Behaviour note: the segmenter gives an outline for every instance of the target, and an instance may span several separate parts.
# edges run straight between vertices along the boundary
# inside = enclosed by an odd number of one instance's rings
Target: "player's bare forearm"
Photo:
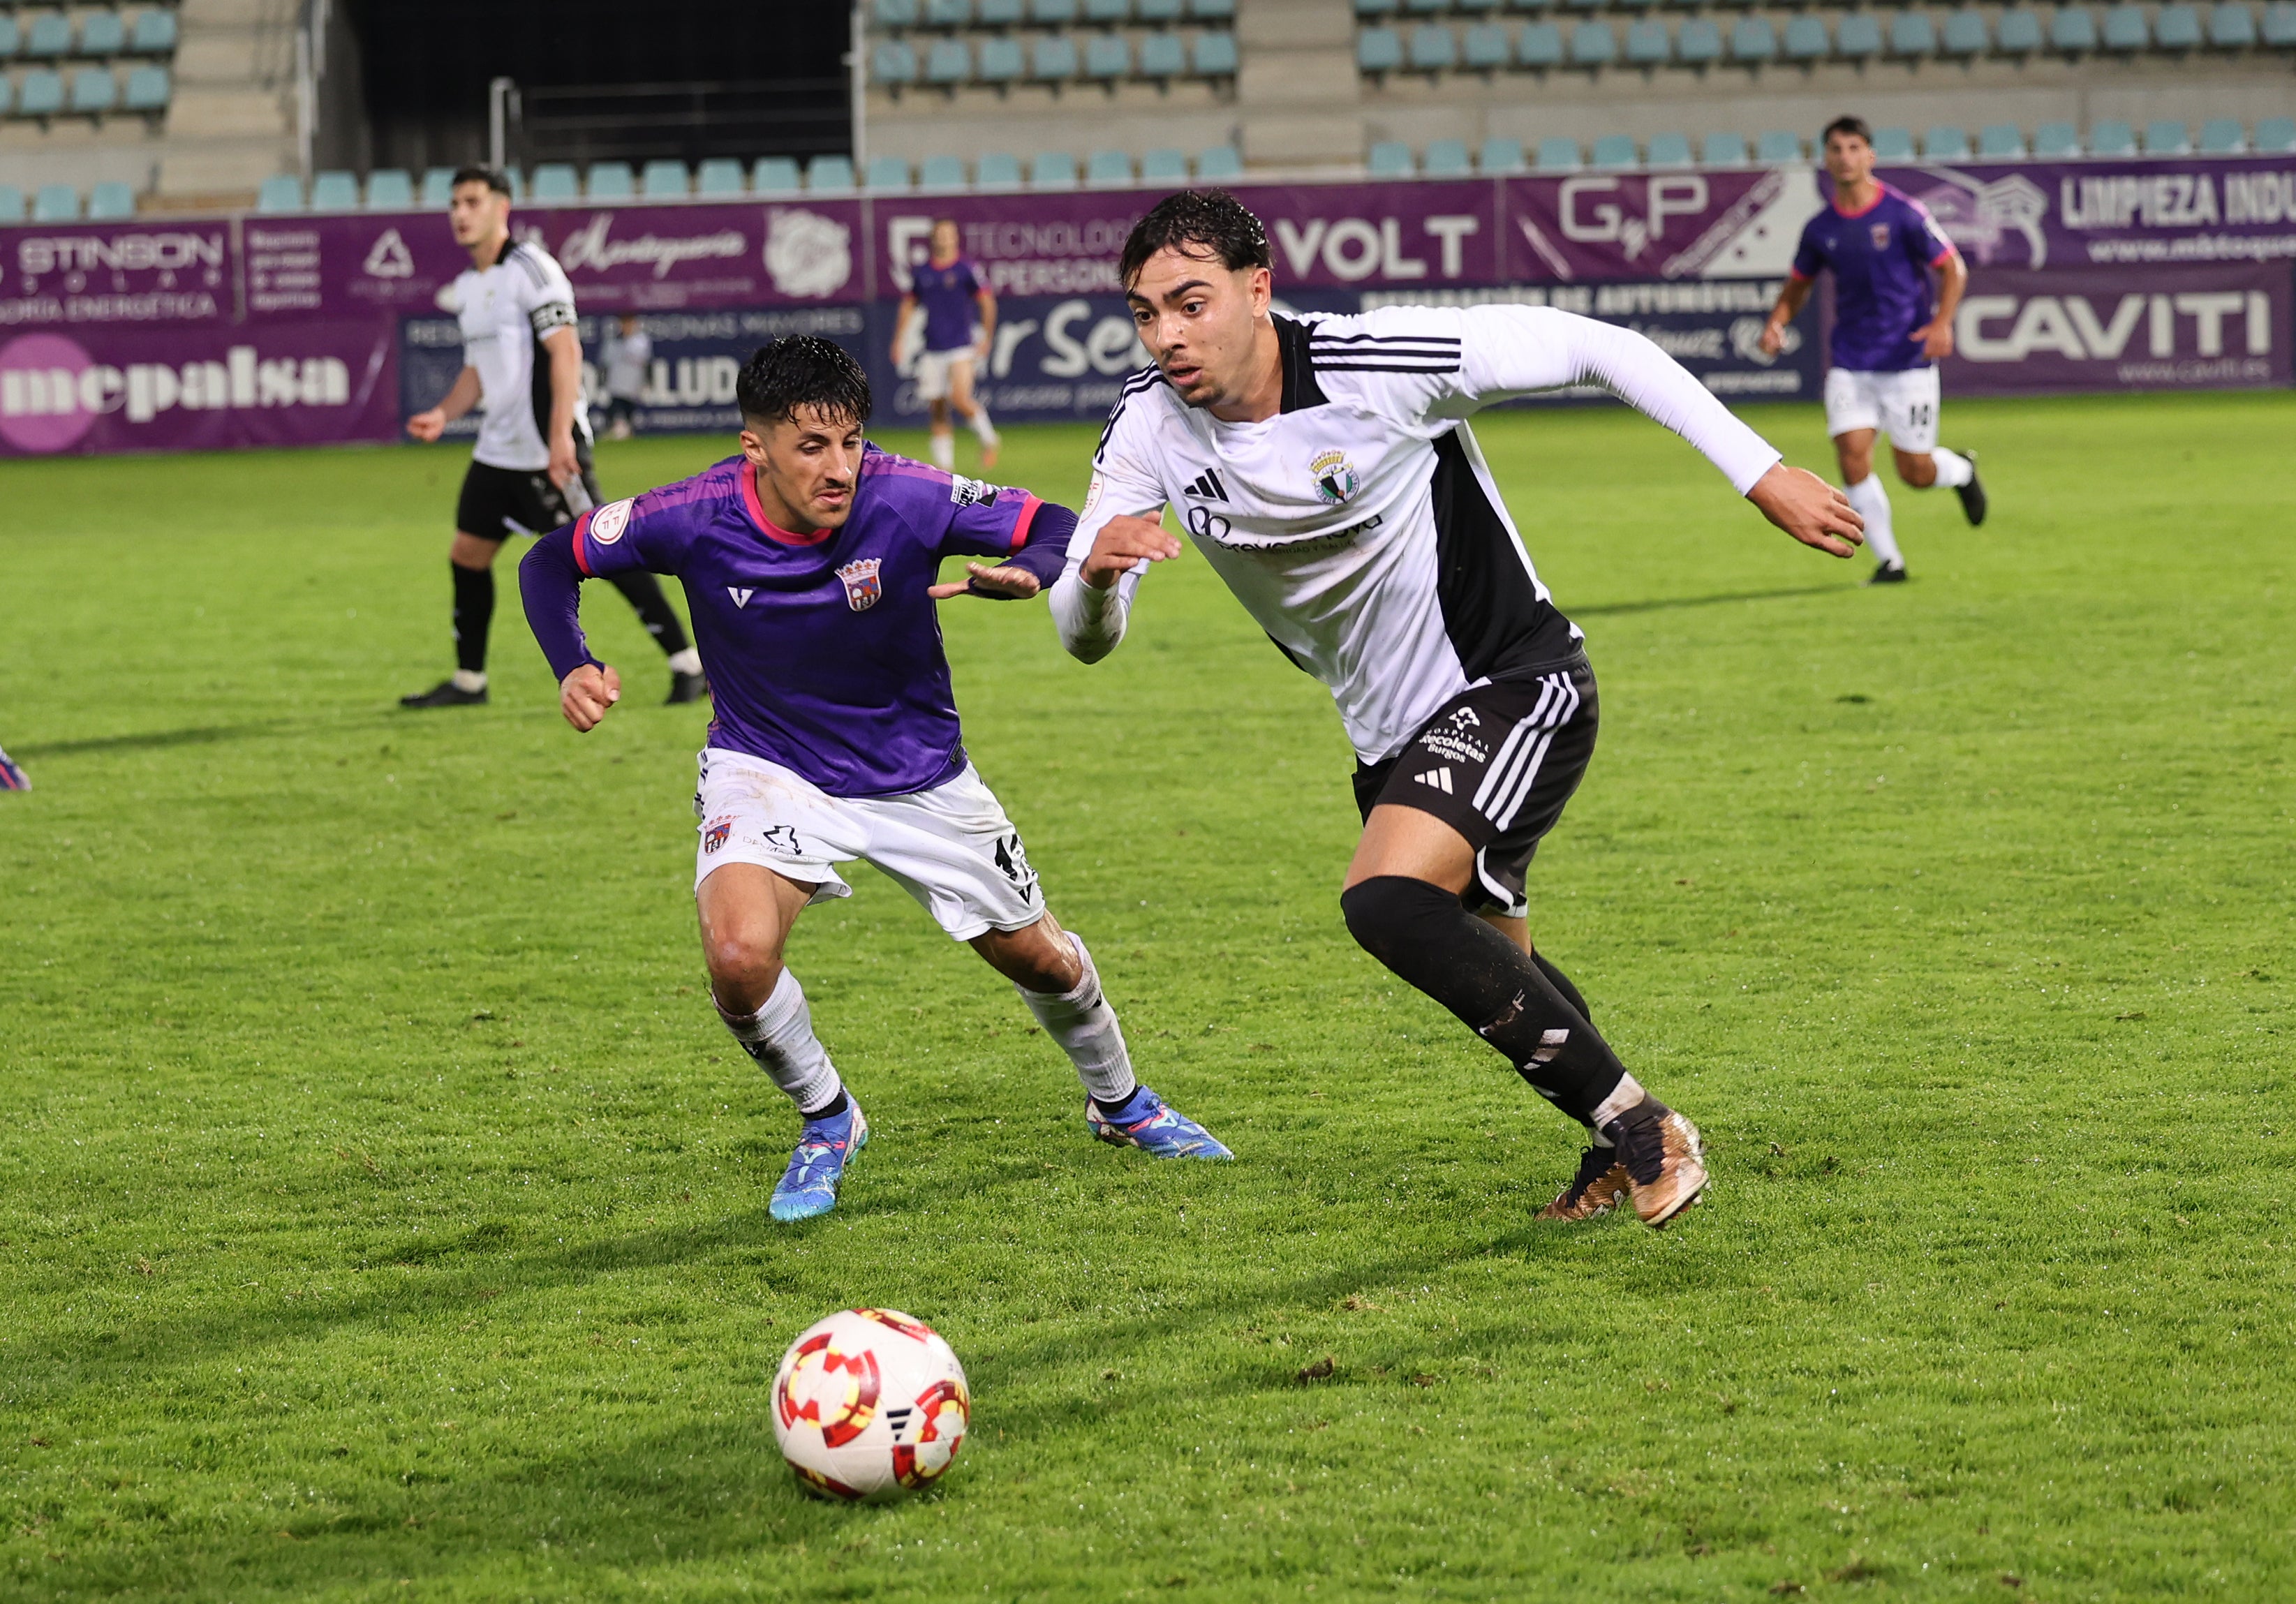
[[[1924,355],[1933,361],[1952,356],[1954,348],[1954,327],[1956,312],[1966,289],[1969,276],[1964,259],[1956,252],[1946,258],[1939,266],[1939,291],[1934,317],[1913,335],[1923,341]]]
[[[1748,492],[1746,497],[1775,525],[1801,543],[1840,558],[1849,558],[1863,541],[1864,521],[1840,490],[1814,473],[1782,463],[1773,466]]]
[[[478,404],[483,390],[478,372],[473,366],[464,365],[442,401],[426,412],[416,413],[407,421],[406,430],[414,438],[429,443],[440,438],[447,425],[468,413]]]
[[[1784,331],[1797,315],[1806,302],[1811,288],[1811,281],[1788,276],[1765,326],[1760,341],[1761,349],[1766,353],[1775,355],[1782,348]]]
[[[620,683],[618,673],[610,666],[584,663],[570,673],[561,683],[562,710],[569,724],[578,732],[586,733],[596,726],[620,696]]]
[[[980,315],[980,348],[984,354],[990,349],[997,321],[997,304],[993,293],[984,288],[977,293],[976,302]]]
[[[1153,519],[1120,514],[1110,520],[1096,535],[1092,550],[1081,566],[1080,576],[1084,584],[1095,589],[1106,590],[1143,561],[1155,562],[1177,559],[1181,553],[1181,543]]]
[[[583,393],[581,351],[578,334],[570,326],[553,330],[543,341],[550,359],[551,406],[547,440],[551,459],[548,471],[554,482],[562,487],[579,471],[573,444],[573,420]]]

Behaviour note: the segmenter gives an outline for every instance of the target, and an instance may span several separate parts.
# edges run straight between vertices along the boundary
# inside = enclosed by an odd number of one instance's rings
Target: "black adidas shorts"
[[[544,471],[511,470],[474,462],[470,464],[458,497],[455,528],[483,539],[501,541],[514,534],[543,534],[577,517],[576,507]],[[594,507],[603,499],[586,453],[578,443],[580,483]]]
[[[1375,805],[1404,806],[1428,813],[1456,829],[1477,850],[1475,880],[1462,897],[1470,910],[1523,915],[1525,875],[1539,840],[1553,828],[1582,779],[1595,747],[1598,718],[1595,682],[1585,656],[1581,654],[1543,669],[1535,668],[1464,692],[1439,710],[1398,755],[1375,765],[1359,765],[1353,779],[1356,798],[1365,819]]]

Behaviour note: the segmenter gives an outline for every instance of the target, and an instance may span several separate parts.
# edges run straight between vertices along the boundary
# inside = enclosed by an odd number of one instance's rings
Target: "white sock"
[[[1949,449],[1938,447],[1930,454],[1936,469],[1935,487],[1948,488],[1957,488],[1970,483],[1974,476],[1973,465],[1969,459]]]
[[[814,1034],[803,988],[792,973],[784,968],[772,994],[756,1013],[745,1016],[733,1014],[719,1002],[717,1008],[730,1032],[778,1086],[792,1099],[800,1112],[819,1109],[835,1101],[843,1085],[824,1048]]]
[[[681,675],[699,675],[701,671],[701,662],[697,649],[691,647],[668,656],[667,664],[674,673]]]
[[[483,671],[472,671],[457,668],[450,677],[455,688],[467,693],[483,691],[487,688],[488,682],[487,674]]]
[[[930,437],[930,454],[932,463],[946,471],[953,471],[955,459],[953,431],[933,431]]]
[[[985,405],[976,401],[973,413],[969,423],[982,447],[993,450],[1000,444],[999,437],[987,412]]]
[[[1866,545],[1884,566],[1902,566],[1902,556],[1894,539],[1890,501],[1878,476],[1869,473],[1866,478],[1845,487],[1846,497],[1864,520]]]
[[[1082,939],[1072,932],[1066,932],[1084,969],[1077,987],[1064,994],[1045,994],[1014,986],[1045,1030],[1068,1054],[1090,1096],[1103,1105],[1119,1104],[1130,1096],[1137,1084],[1116,1013],[1104,998],[1095,968]]]
[[[1625,1074],[1612,1093],[1594,1110],[1591,1118],[1597,1138],[1596,1145],[1611,1145],[1601,1139],[1602,1127],[1638,1105],[1646,1098],[1647,1093],[1631,1074]]]

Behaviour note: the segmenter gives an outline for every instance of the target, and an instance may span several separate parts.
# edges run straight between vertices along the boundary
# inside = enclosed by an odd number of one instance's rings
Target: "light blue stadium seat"
[[[1925,158],[1934,160],[1967,160],[1971,155],[1971,148],[1966,131],[1959,127],[1934,125],[1926,129],[1923,136],[1923,149]]]
[[[1671,54],[1671,41],[1664,22],[1653,19],[1641,17],[1629,23],[1625,37],[1624,58],[1630,65],[1656,65],[1664,63]]]
[[[1404,61],[1403,37],[1394,28],[1371,27],[1359,29],[1357,39],[1357,59],[1359,70],[1365,73],[1377,75],[1401,70]]]
[[[1375,21],[1394,16],[1400,9],[1399,0],[1354,0],[1354,10],[1358,18]]]
[[[918,58],[914,49],[906,39],[883,39],[874,44],[870,55],[870,74],[873,81],[881,85],[905,85],[914,81],[918,73]]]
[[[445,208],[451,202],[453,168],[433,167],[425,170],[422,182],[421,201],[425,209]]]
[[[710,157],[698,165],[696,193],[704,198],[725,198],[740,196],[744,192],[745,185],[742,164],[736,160]]]
[[[1676,58],[1685,64],[1702,66],[1719,61],[1723,53],[1723,39],[1717,21],[1702,15],[1686,20],[1680,26],[1675,40]]]
[[[1167,27],[1181,20],[1185,9],[1183,0],[1135,0],[1133,8],[1135,19],[1142,24]]]
[[[1118,26],[1129,20],[1130,0],[1082,0],[1083,17],[1086,22],[1103,26]]]
[[[2154,40],[2158,50],[2171,53],[2186,53],[2202,48],[2206,31],[2197,5],[2180,2],[2163,5],[2154,20]]]
[[[1186,158],[1180,150],[1169,148],[1155,148],[1143,152],[1140,176],[1144,183],[1186,184],[1190,176]]]
[[[1016,38],[999,36],[985,38],[980,42],[977,67],[977,77],[984,83],[998,84],[1013,82],[1021,78],[1027,70],[1023,43]]]
[[[589,199],[620,201],[634,199],[636,193],[635,172],[627,162],[618,160],[594,162],[588,169],[586,176],[586,192]]]
[[[1771,130],[1759,135],[1756,153],[1757,161],[1763,165],[1783,165],[1798,163],[1806,159],[1800,136],[1789,131]]]
[[[1198,181],[1208,184],[1234,182],[1243,178],[1244,168],[1240,152],[1232,145],[1225,144],[1206,149],[1199,152],[1195,164]]]
[[[1607,22],[1590,19],[1575,23],[1570,34],[1570,59],[1574,66],[1587,68],[1608,66],[1616,61],[1618,54],[1617,37]]]
[[[2098,46],[2098,31],[2094,12],[2085,5],[2060,6],[2052,17],[2050,24],[2050,48],[2057,53],[2074,55],[2094,52]]]
[[[132,217],[135,211],[135,196],[132,185],[122,182],[108,181],[96,184],[90,188],[86,216],[92,220],[115,220]]]
[[[1595,170],[1618,170],[1636,168],[1640,159],[1636,141],[1631,135],[1603,135],[1595,140],[1590,152],[1589,166]]]
[[[640,189],[644,198],[650,200],[684,199],[691,193],[691,176],[685,162],[671,159],[658,159],[646,161],[640,176]]]
[[[1710,167],[1742,167],[1749,164],[1749,153],[1742,135],[1733,132],[1710,132],[1702,137],[1701,147],[1701,164]]]
[[[1992,43],[1986,17],[1981,12],[1966,9],[1957,9],[1948,13],[1939,35],[1940,53],[1948,57],[1968,58],[1986,53]]]
[[[2051,121],[2039,124],[2035,130],[2034,154],[2039,159],[2051,160],[2078,156],[2083,151],[2078,131],[2072,123],[2062,121]]]
[[[4,74],[0,74],[0,115],[5,115],[12,107],[14,89],[12,82]]]
[[[1520,174],[1529,169],[1521,142],[1513,138],[1492,137],[1485,140],[1479,151],[1478,169],[1486,175],[1499,176]]]
[[[1979,157],[1988,160],[2021,160],[2028,154],[2021,131],[2017,126],[2009,124],[1990,124],[1981,128],[1978,146]]]
[[[2120,119],[2100,119],[2091,124],[2087,143],[2088,154],[2103,157],[2130,157],[2137,153],[2134,131],[2127,121]]]
[[[366,184],[365,203],[368,210],[408,210],[414,209],[414,194],[412,175],[406,170],[399,168],[377,168],[370,173]]]
[[[2221,0],[2210,12],[2208,29],[2210,45],[2216,49],[2234,50],[2251,48],[2257,43],[2257,31],[2252,12],[2243,0]]]
[[[1559,28],[1551,21],[1538,20],[1525,23],[1517,40],[1517,61],[1522,67],[1545,70],[1560,66],[1564,53]]]
[[[1922,58],[1936,53],[1937,40],[1934,26],[1925,12],[1906,12],[1892,18],[1888,35],[1890,55],[1900,58]]]
[[[1488,71],[1505,68],[1513,53],[1507,29],[1500,24],[1483,22],[1470,26],[1464,32],[1462,41],[1462,64],[1468,69]]]
[[[923,25],[929,28],[957,29],[968,26],[972,20],[972,0],[924,0],[922,13]]]
[[[8,12],[0,12],[0,62],[11,59],[19,53],[22,42],[20,28],[14,16]],[[21,200],[21,190],[10,185],[16,192],[20,205]]]
[[[1091,152],[1087,160],[1086,179],[1093,187],[1114,187],[1130,185],[1135,180],[1132,160],[1127,152],[1111,150],[1101,150]]]
[[[922,75],[925,83],[945,86],[960,84],[972,77],[973,69],[970,42],[958,37],[939,37],[932,40],[927,51]]]
[[[857,175],[851,160],[848,155],[817,155],[808,163],[806,172],[806,188],[810,192],[831,194],[851,194],[857,190]]]
[[[140,54],[160,54],[171,53],[176,48],[178,41],[178,20],[172,10],[151,10],[144,12],[137,17],[129,42],[130,52]]]
[[[915,26],[919,22],[920,10],[918,0],[873,0],[871,13],[873,25],[879,29],[899,29]]]
[[[1038,151],[1031,160],[1029,174],[1030,187],[1040,190],[1072,190],[1078,186],[1078,173],[1073,155],[1065,151]]]
[[[2275,117],[2258,120],[2255,128],[2253,144],[2256,151],[2261,153],[2284,154],[2296,152],[2296,118]]]
[[[1438,139],[1429,143],[1423,155],[1422,170],[1429,177],[1461,177],[1472,176],[1472,163],[1465,141],[1456,139]]]
[[[963,159],[953,154],[939,153],[925,157],[920,165],[919,187],[929,190],[953,190],[964,188],[967,182],[966,166]]]
[[[119,101],[119,86],[111,70],[103,67],[82,67],[74,71],[71,81],[71,111],[84,115],[99,115],[115,110]]]
[[[1685,135],[1669,132],[1652,135],[1647,143],[1646,161],[1649,167],[1655,169],[1687,168],[1693,165],[1692,149]]]
[[[1236,14],[1235,0],[1189,0],[1189,14],[1198,21],[1232,21]]]
[[[2146,154],[2157,156],[2183,156],[2192,154],[2192,145],[2189,127],[2182,120],[2155,119],[2147,123],[2144,135],[2144,150]]]
[[[52,70],[37,69],[25,73],[18,86],[18,113],[27,117],[49,117],[63,112],[66,99],[64,81],[61,74]]]
[[[975,184],[983,188],[1017,188],[1022,182],[1021,168],[1017,157],[1008,152],[988,152],[980,157],[975,163]]]
[[[1813,61],[1824,58],[1831,50],[1832,43],[1825,21],[1819,15],[1801,13],[1788,19],[1783,40],[1783,53],[1787,59],[1796,61]]]
[[[0,224],[18,224],[26,220],[27,213],[26,200],[21,187],[12,184],[0,184]]]
[[[1132,60],[1129,41],[1120,35],[1095,35],[1087,38],[1084,53],[1084,77],[1095,80],[1112,80],[1128,76],[1131,72]]]
[[[358,180],[354,173],[342,170],[323,170],[314,175],[310,192],[310,208],[315,210],[339,211],[356,209],[359,205]]]
[[[1030,0],[1030,20],[1039,25],[1052,27],[1066,26],[1075,21],[1078,12],[1077,0]]]
[[[1227,31],[1199,33],[1193,44],[1193,61],[1195,73],[1200,77],[1217,78],[1234,77],[1238,70],[1239,55],[1234,33]]]
[[[1411,176],[1414,170],[1414,161],[1408,145],[1400,142],[1383,141],[1373,143],[1368,152],[1367,169],[1369,176],[1374,179],[1393,179]]]
[[[2039,13],[2028,6],[2019,6],[2002,12],[1998,21],[1995,47],[2003,55],[2016,57],[2030,55],[2041,50],[2045,37],[2045,28]]]
[[[1576,139],[1563,136],[1550,136],[1538,141],[1535,159],[1536,170],[1542,172],[1568,172],[1579,170],[1583,165],[1581,150]]]
[[[260,214],[276,214],[299,212],[305,208],[301,180],[294,175],[278,174],[265,179],[259,187],[255,209]]]
[[[1186,72],[1186,54],[1185,43],[1177,34],[1155,32],[1141,41],[1137,70],[1142,78],[1160,80],[1181,77]]]
[[[913,182],[910,164],[904,158],[880,154],[868,160],[865,171],[865,185],[870,191],[877,192],[898,192],[908,191]]]
[[[36,223],[66,222],[76,220],[80,217],[80,198],[78,191],[72,184],[49,184],[38,187],[33,204],[32,221]]]
[[[977,20],[982,26],[991,28],[1007,28],[1020,25],[1024,20],[1026,12],[1025,0],[980,0],[976,8]]]
[[[109,56],[123,53],[127,45],[127,31],[123,20],[117,12],[101,11],[86,13],[83,18],[80,29],[79,54],[89,56]]]
[[[1882,48],[1882,33],[1879,20],[1873,13],[1863,12],[1853,12],[1842,17],[1837,28],[1834,49],[1837,56],[1844,60],[1863,61],[1877,55]]]
[[[1877,160],[1885,162],[1903,162],[1914,160],[1916,153],[1914,138],[1910,130],[1899,126],[1885,126],[1874,129],[1872,143]]]
[[[21,52],[26,57],[47,59],[63,56],[70,52],[72,30],[67,16],[60,12],[45,12],[32,19],[25,33]],[[45,185],[41,193],[48,192]]]
[[[2231,155],[2243,153],[2247,145],[2246,132],[2240,121],[2231,119],[2210,119],[2204,123],[2198,146],[2199,153],[2205,155]]]
[[[1414,29],[1409,40],[1409,64],[1414,71],[1440,71],[1449,70],[1456,64],[1456,41],[1449,28],[1440,23],[1426,23]]]
[[[1062,82],[1077,78],[1078,70],[1078,55],[1074,43],[1064,35],[1046,35],[1031,41],[1029,77],[1037,82]]]
[[[2296,0],[2276,0],[2266,10],[2260,32],[2262,42],[2267,46],[2277,49],[2296,47]]]
[[[1738,19],[1733,25],[1730,38],[1730,59],[1735,62],[1754,63],[1774,61],[1779,51],[1775,30],[1767,17],[1748,16]]]
[[[2150,27],[2144,9],[2138,4],[2123,4],[2113,6],[2105,12],[2101,36],[2103,47],[2109,51],[2128,53],[2142,52],[2151,45]]]
[[[1403,10],[1413,14],[1430,14],[1445,12],[1450,9],[1448,0],[1404,0]]]
[[[788,195],[797,193],[802,186],[798,163],[789,157],[764,157],[757,160],[752,170],[752,186],[759,195]]]
[[[538,164],[532,174],[532,200],[542,204],[572,203],[580,200],[580,183],[577,169],[570,163],[554,162]]]
[[[1500,0],[1456,0],[1457,10],[1471,15],[1495,12],[1500,8]]]
[[[171,79],[168,68],[155,65],[143,65],[133,69],[127,75],[122,98],[123,110],[137,112],[162,112],[167,110],[171,95]]]

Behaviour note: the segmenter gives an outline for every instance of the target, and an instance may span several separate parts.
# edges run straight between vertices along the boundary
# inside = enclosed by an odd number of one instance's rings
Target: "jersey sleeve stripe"
[[[1316,372],[1361,372],[1442,375],[1459,372],[1461,364],[1456,361],[1434,365],[1408,364],[1398,362],[1374,363],[1364,362],[1320,362],[1316,364]]]
[[[1317,346],[1353,345],[1460,347],[1462,341],[1459,337],[1434,335],[1382,335],[1368,333],[1342,334],[1328,333],[1316,330],[1310,332],[1310,344]]]
[[[577,565],[586,577],[596,577],[595,574],[587,562],[585,553],[589,528],[594,509],[582,512],[573,529],[570,544]]]
[[[1016,520],[1008,550],[1018,551],[1025,544],[1037,513],[1043,504],[1040,499],[1031,494],[1023,492],[1026,497],[1021,511]]]

